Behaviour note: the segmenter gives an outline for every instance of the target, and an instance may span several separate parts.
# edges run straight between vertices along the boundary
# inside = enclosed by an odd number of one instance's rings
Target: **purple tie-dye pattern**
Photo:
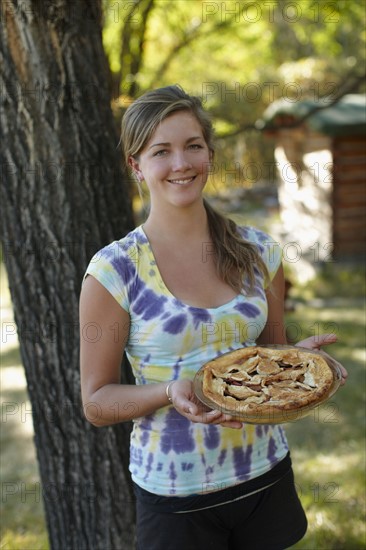
[[[288,448],[288,445],[284,429],[280,426],[278,428],[280,435],[281,443],[282,443],[284,447]]]
[[[259,242],[264,242],[268,241],[268,235],[260,230],[252,228],[254,229],[254,232]]]
[[[235,321],[239,314],[243,316],[243,325],[251,323],[265,324],[266,308],[262,277],[256,269],[255,295],[251,296],[242,295],[231,301],[226,309],[220,308],[215,311],[189,306],[179,301],[167,291],[152,254],[147,248],[148,241],[141,227],[137,228],[116,247],[107,247],[101,262],[95,261],[94,272],[121,304],[130,314],[133,323],[139,326],[139,339],[133,338],[127,344],[126,350],[131,355],[134,374],[138,383],[151,383],[161,379],[171,380],[192,375],[192,366],[239,347],[253,344],[252,339],[241,342],[230,338],[220,352],[213,337],[204,350],[200,331],[202,323],[223,323],[232,316]],[[135,424],[131,442],[131,459],[130,468],[134,480],[152,492],[177,494],[178,480],[180,487],[198,493],[203,481],[220,478],[224,481],[235,472],[239,481],[250,478],[263,467],[268,467],[267,455],[278,461],[288,447],[284,431],[277,427],[264,425],[254,431],[253,447],[245,443],[245,428],[243,432],[243,450],[230,450],[221,437],[221,426],[193,426],[187,419],[175,417],[169,406],[154,417],[143,419]],[[272,250],[269,236],[253,228],[239,228],[239,232],[260,251],[272,276],[278,264],[278,246]],[[158,343],[165,342],[161,356],[156,351],[156,338]],[[151,436],[153,432],[160,435],[156,449]],[[195,441],[202,441],[203,451],[198,453]],[[153,269],[156,276],[150,275]],[[163,373],[166,366],[166,379]],[[188,348],[192,342],[192,350]]]
[[[145,471],[146,471],[144,479],[145,483],[146,482],[152,469],[152,465],[154,461],[154,457],[153,453],[149,452]]]
[[[181,464],[182,470],[183,471],[192,471],[194,468],[194,463],[188,463],[184,462]]]
[[[149,289],[145,289],[145,290],[135,302],[134,305],[134,313],[142,317],[142,319],[147,321],[155,318],[159,316],[163,311],[164,305],[168,299],[164,296],[159,296]]]
[[[242,237],[242,238],[247,239],[249,235],[249,229],[246,227],[238,227],[239,233]]]
[[[177,473],[176,471],[174,462],[172,461],[169,466],[169,477],[172,482],[171,485],[170,494],[176,494],[175,485],[175,481],[177,478]]]
[[[160,443],[161,450],[165,455],[172,451],[178,454],[188,452],[192,452],[195,448],[195,443],[192,432],[192,424],[188,419],[181,415],[172,407],[167,414],[165,421],[165,427],[163,428]]]
[[[267,452],[267,456],[268,460],[272,463],[276,463],[277,461],[276,455],[277,447],[275,441],[272,436],[271,436],[269,440]]]
[[[256,425],[255,432],[256,430],[256,434],[259,438],[262,437],[263,431],[263,429],[261,425]]]
[[[222,466],[224,463],[227,456],[227,449],[223,449],[220,454],[218,458],[218,462],[219,466]]]
[[[253,318],[259,316],[261,312],[260,311],[258,307],[252,304],[248,303],[240,303],[235,306],[233,308],[249,318]]]
[[[149,242],[145,233],[142,227],[138,227],[134,232],[135,237],[137,242],[141,244],[149,244]]]
[[[173,375],[172,379],[175,380],[179,378],[179,374],[181,369],[181,365],[183,358],[181,357],[180,356],[178,360],[173,367]]]
[[[139,467],[141,467],[143,462],[142,449],[131,446],[130,451],[130,460],[131,464],[134,464],[138,466]]]
[[[139,384],[144,384],[148,383],[148,382],[145,375],[144,374],[144,369],[148,367],[150,362],[151,354],[149,354],[145,356],[139,365],[139,373],[138,380]]]
[[[235,447],[233,450],[233,460],[236,477],[239,480],[244,481],[250,477],[251,466],[252,446],[250,443],[245,449],[240,447]]]
[[[181,314],[170,318],[169,320],[164,323],[163,328],[164,331],[171,334],[178,334],[182,332],[187,324],[187,317],[185,314]]]
[[[219,431],[217,427],[213,425],[208,425],[210,426],[204,427],[204,443],[206,448],[209,449],[214,449],[218,447],[220,442],[220,436]]]
[[[140,438],[140,440],[142,447],[144,447],[148,444],[150,436],[150,433],[147,431],[142,431]]]
[[[124,258],[114,258],[111,262],[112,267],[113,267],[121,278],[124,284],[126,285],[131,282],[136,272],[136,267],[133,263],[129,258],[125,256]]]
[[[141,436],[140,440],[142,447],[144,447],[148,444],[150,437],[151,430],[154,417],[154,415],[144,416],[140,424],[141,432]]]
[[[211,316],[207,310],[207,309],[196,308],[194,307],[189,307],[189,311],[193,317],[193,321],[195,329],[197,329],[200,323],[207,323],[211,322]]]
[[[256,285],[255,284],[254,289],[256,295],[261,297],[261,298],[265,299],[265,293],[262,288],[258,285]]]

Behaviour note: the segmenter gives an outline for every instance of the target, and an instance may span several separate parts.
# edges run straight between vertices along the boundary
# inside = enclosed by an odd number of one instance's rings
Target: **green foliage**
[[[302,76],[308,78],[312,62],[320,61],[325,67],[328,63],[342,79],[353,66],[360,65],[365,58],[365,17],[363,1],[339,0],[335,2],[302,0],[295,3],[282,0],[260,3],[247,0],[240,2],[229,0],[224,2],[155,0],[138,0],[131,2],[103,0],[104,21],[103,40],[112,71],[117,74],[121,69],[121,48],[123,35],[127,33],[130,40],[130,58],[135,56],[139,33],[144,32],[141,54],[143,61],[137,73],[125,72],[127,82],[121,82],[121,94],[129,88],[128,83],[133,79],[137,82],[140,93],[154,86],[161,86],[177,82],[190,91],[202,94],[206,91],[205,83],[222,83],[222,89],[216,95],[210,94],[209,101],[219,105],[224,97],[224,103],[229,103],[234,96],[225,92],[233,89],[235,83],[245,84],[251,82],[262,84],[270,77],[272,82],[282,84],[277,72],[282,64],[302,62],[308,59],[310,64]],[[327,80],[328,74],[317,72],[317,81]],[[241,105],[249,102],[244,89]],[[281,89],[275,93],[281,97]],[[290,71],[286,77],[292,78]],[[270,94],[265,100],[271,100]]]
[[[328,262],[323,265],[314,279],[303,285],[298,285],[293,288],[292,293],[292,297],[300,301],[306,301],[313,298],[336,299],[342,299],[358,298],[360,306],[364,305],[364,296],[366,295],[365,280],[365,266],[361,265],[351,265],[339,264],[336,262]]]
[[[265,167],[273,162],[272,146],[258,131],[242,132],[253,127],[267,106],[276,99],[283,97],[296,101],[307,98],[316,99],[337,93],[344,83],[352,80],[351,75],[358,75],[365,63],[366,41],[364,1],[337,0],[333,2],[302,0],[291,2],[284,0],[272,0],[268,2],[237,1],[177,0],[103,0],[104,25],[103,41],[111,69],[114,93],[114,109],[118,122],[131,99],[152,88],[177,83],[190,92],[202,97],[207,108],[212,114],[218,136],[224,137],[218,143],[217,160],[222,170],[229,171],[240,165],[240,185],[251,185],[259,181],[272,179]],[[229,178],[224,184],[216,177],[215,188],[232,186],[236,178]],[[243,168],[249,165],[260,167],[255,174]]]

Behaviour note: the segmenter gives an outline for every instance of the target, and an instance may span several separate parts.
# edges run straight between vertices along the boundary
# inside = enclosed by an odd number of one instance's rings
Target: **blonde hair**
[[[127,109],[122,119],[121,140],[127,166],[130,157],[137,158],[153,135],[158,125],[171,114],[180,111],[187,111],[194,115],[201,127],[204,139],[210,151],[214,154],[214,131],[210,117],[203,107],[199,97],[188,95],[178,84],[154,90],[146,93],[133,102]],[[224,216],[218,212],[204,199],[210,233],[216,257],[217,270],[219,277],[238,293],[247,292],[252,292],[255,284],[255,268],[261,272],[266,282],[270,281],[268,270],[258,251],[257,247],[242,238],[234,221]]]

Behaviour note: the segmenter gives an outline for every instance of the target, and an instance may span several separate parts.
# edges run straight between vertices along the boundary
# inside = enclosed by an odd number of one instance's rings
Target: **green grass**
[[[365,520],[365,313],[361,291],[363,287],[358,269],[332,274],[323,293],[319,291],[324,283],[321,275],[307,289],[309,299],[315,296],[315,290],[326,300],[317,307],[311,307],[296,297],[304,294],[296,285],[292,292],[297,304],[295,311],[287,314],[287,321],[291,326],[291,333],[297,332],[300,338],[323,332],[335,331],[339,341],[326,350],[336,357],[349,371],[349,380],[331,399],[306,418],[286,425],[298,490],[309,521],[307,536],[292,549],[301,550],[359,550],[366,549]],[[38,470],[33,443],[31,424],[22,421],[21,412],[8,416],[1,431],[1,481],[3,490],[1,506],[2,519],[0,533],[0,548],[6,550],[48,550],[48,544],[41,495]],[[28,410],[29,405],[26,390],[21,381],[23,375],[18,348],[14,346],[4,351],[1,372],[9,375],[14,384],[2,385],[1,394],[2,402],[18,404]],[[354,293],[350,305],[334,307],[333,297],[345,297],[351,287]],[[4,289],[2,276],[2,294]]]
[[[329,262],[322,265],[318,271],[317,276],[312,280],[303,285],[298,285],[293,288],[292,293],[293,297],[299,301],[305,302],[310,299],[316,298],[331,299],[339,298],[358,299],[361,305],[365,303],[365,265],[356,265],[351,268],[349,266],[336,262]]]
[[[339,389],[331,399],[306,418],[286,426],[300,496],[309,520],[309,529],[305,538],[293,548],[306,550],[315,549],[348,549],[366,549],[365,523],[365,317],[363,307],[323,307],[319,309],[299,305],[295,312],[287,315],[287,321],[298,325],[302,331],[301,337],[311,336],[315,331],[328,332],[331,327],[336,329],[338,342],[328,347],[327,351],[341,362],[347,369],[349,373],[347,384]]]
[[[0,474],[2,493],[0,509],[2,518],[0,532],[0,548],[5,550],[48,550],[47,534],[45,524],[40,481],[33,440],[33,430],[30,412],[30,406],[26,390],[19,384],[23,374],[21,365],[15,365],[11,367],[2,366],[1,373],[8,379],[16,381],[13,389],[7,383],[1,392],[2,426],[0,438],[1,448],[1,470]]]
[[[16,339],[8,339],[6,333],[6,327],[13,322],[11,303],[4,266],[0,263],[1,303],[1,312],[2,328],[5,328],[2,336],[1,371],[1,398],[0,465],[1,500],[0,505],[1,520],[0,529],[0,550],[49,550],[48,537],[45,524],[44,513],[38,467],[33,439],[33,429],[24,373]]]

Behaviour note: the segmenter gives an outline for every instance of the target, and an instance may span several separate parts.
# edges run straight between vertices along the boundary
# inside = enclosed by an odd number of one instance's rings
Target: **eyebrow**
[[[151,149],[152,147],[163,146],[167,146],[171,145],[170,142],[162,142],[160,143],[153,144],[148,148]],[[186,142],[187,144],[198,139],[205,139],[201,136],[196,136],[189,138]]]

